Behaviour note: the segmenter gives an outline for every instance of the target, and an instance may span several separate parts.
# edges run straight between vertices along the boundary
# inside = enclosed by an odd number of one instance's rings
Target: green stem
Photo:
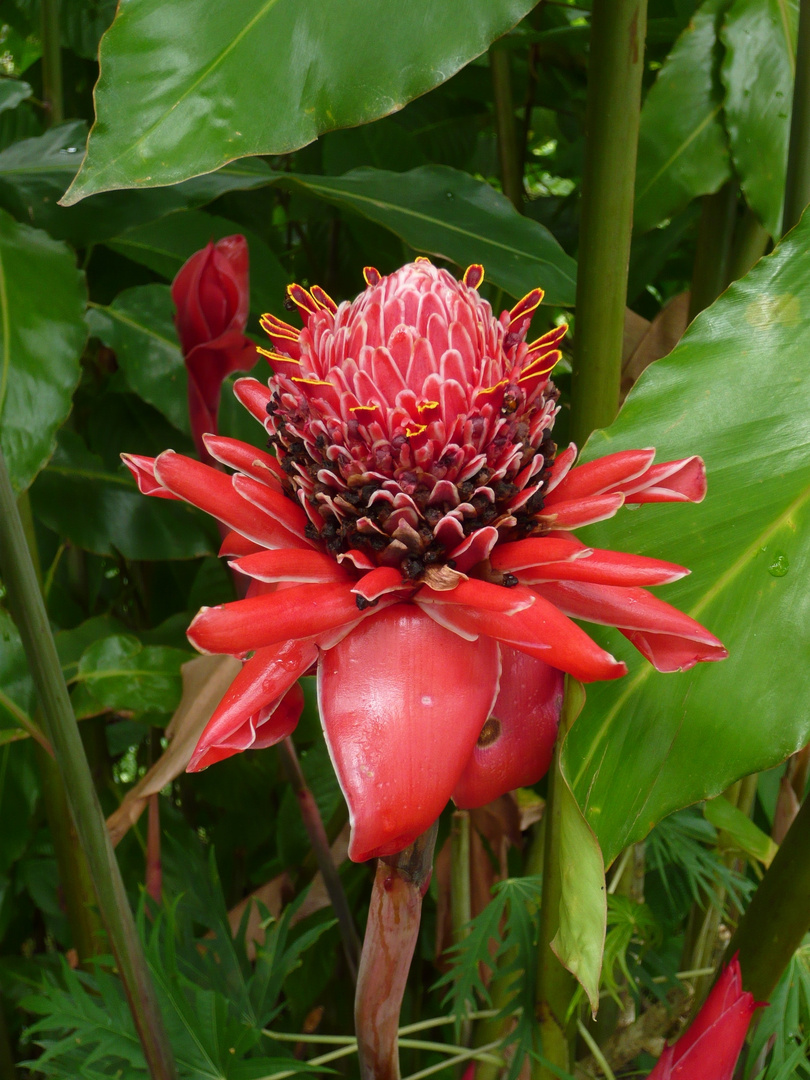
[[[60,883],[73,945],[77,952],[80,965],[108,950],[101,937],[102,925],[96,906],[96,898],[86,858],[80,846],[69,808],[63,781],[51,747],[40,728],[40,724],[35,724],[32,733],[37,740],[35,751],[44,807],[57,864]],[[37,584],[41,585],[41,567],[30,500],[26,491],[16,501]]]
[[[554,1066],[565,1071],[570,1071],[575,1023],[568,1014],[576,988],[576,980],[552,951],[551,944],[559,929],[562,891],[561,841],[560,750],[572,711],[575,716],[581,706],[570,691],[566,676],[566,690],[560,727],[548,779],[548,790],[545,811],[545,838],[542,898],[540,912],[536,1001],[536,1009],[544,1057]],[[535,1062],[532,1067],[532,1080],[552,1080],[554,1072]]]
[[[63,94],[59,18],[59,0],[41,0],[42,75],[43,95],[48,117],[49,126],[62,123],[64,118]]]
[[[103,926],[99,915],[89,867],[72,818],[63,781],[56,761],[37,744],[35,751],[42,790],[43,802],[56,858],[60,884],[72,940],[81,966],[87,966],[87,962],[108,952],[103,935]]]
[[[492,78],[498,153],[503,191],[518,212],[522,212],[524,192],[521,159],[521,155],[518,145],[511,81],[511,65],[510,50],[503,44],[497,43],[490,48],[489,59]]]
[[[728,181],[715,194],[703,196],[691,287],[689,315],[690,321],[701,311],[712,304],[730,282],[729,267],[737,206],[737,186],[735,181]]]
[[[352,982],[356,984],[360,952],[360,944],[350,907],[331,853],[329,840],[315,800],[306,782],[292,739],[288,737],[277,745],[281,760],[295,793],[303,823],[337,919],[347,963]]]
[[[586,116],[586,141],[582,193],[572,393],[572,438],[581,446],[593,429],[610,425],[618,410],[631,233],[646,19],[646,0],[593,0]]]
[[[739,951],[744,986],[753,993],[757,1000],[767,1000],[810,926],[810,798],[806,798],[770,866],[763,877],[726,950],[725,957],[726,963]]]
[[[798,221],[805,208],[810,202],[810,0],[801,0],[800,4],[795,76],[782,231],[786,234]]]
[[[735,228],[734,241],[729,262],[728,275],[729,282],[738,280],[747,274],[759,259],[765,254],[771,239],[770,235],[761,223],[755,213],[746,204],[741,217]]]
[[[75,717],[69,700],[53,638],[3,456],[0,451],[0,567],[7,587],[10,607],[22,639],[33,680],[37,690],[46,733],[53,748],[82,848],[86,853],[101,914],[153,1080],[174,1080],[176,1071],[146,961],[84,753]]]

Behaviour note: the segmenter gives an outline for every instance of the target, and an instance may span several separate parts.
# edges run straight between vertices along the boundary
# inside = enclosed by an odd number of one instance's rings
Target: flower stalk
[[[145,958],[86,759],[62,673],[50,627],[3,456],[0,451],[0,567],[8,592],[10,606],[22,639],[32,677],[38,693],[45,730],[54,751],[81,846],[86,853],[99,906],[116,963],[153,1080],[174,1080],[176,1069]]]
[[[407,978],[418,936],[422,900],[430,881],[438,823],[436,822],[412,844],[397,854],[379,859],[373,887],[367,927],[360,964],[355,1005],[355,1025],[360,1057],[360,1080],[399,1080],[398,1037],[399,1015]]]
[[[621,374],[622,348],[630,249],[646,21],[646,0],[593,0],[586,114],[586,143],[582,190],[579,256],[576,303],[577,318],[572,387],[572,438],[580,446],[594,429],[610,425],[618,409]]]

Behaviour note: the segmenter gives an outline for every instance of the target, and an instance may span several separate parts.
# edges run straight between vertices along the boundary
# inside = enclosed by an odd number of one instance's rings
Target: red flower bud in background
[[[742,990],[740,965],[736,955],[716,983],[692,1024],[674,1045],[666,1047],[648,1080],[731,1080],[754,1010],[767,1003],[757,1003],[750,992]]]
[[[192,432],[197,450],[203,461],[213,462],[201,439],[204,434],[217,432],[217,421],[222,381],[232,372],[251,370],[256,358],[255,346],[244,334],[249,308],[249,252],[244,236],[234,235],[208,245],[190,257],[174,279],[171,291],[176,310],[175,321],[188,373],[189,410]]]

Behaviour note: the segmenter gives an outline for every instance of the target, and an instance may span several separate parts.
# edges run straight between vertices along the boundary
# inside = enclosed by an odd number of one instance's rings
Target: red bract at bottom
[[[357,861],[397,852],[434,822],[451,795],[462,808],[480,806],[508,790],[537,781],[549,767],[561,706],[563,672],[585,682],[623,676],[627,668],[593,641],[571,618],[616,626],[662,672],[726,657],[722,644],[701,625],[646,591],[686,575],[687,569],[655,559],[589,548],[570,535],[573,529],[614,515],[624,503],[701,501],[706,477],[699,457],[656,464],[654,449],[623,452],[574,468],[575,446],[558,452],[551,435],[559,397],[550,379],[564,325],[527,344],[527,330],[543,293],[537,288],[498,319],[477,292],[484,270],[473,265],[460,282],[423,259],[385,278],[366,268],[367,288],[354,302],[338,305],[320,288],[288,287],[305,325],[299,330],[268,314],[261,321],[274,346],[265,352],[274,370],[268,387],[253,379],[238,380],[235,394],[268,432],[272,454],[226,437],[207,436],[206,449],[232,476],[167,450],[156,459],[128,458],[143,493],[181,498],[215,516],[231,530],[221,551],[251,582],[246,599],[201,610],[188,632],[198,650],[245,657],[245,665],[206,728],[188,768],[194,772],[243,749],[272,745],[290,733],[300,710],[288,697],[299,677],[317,668],[323,729],[353,820],[350,856]]]

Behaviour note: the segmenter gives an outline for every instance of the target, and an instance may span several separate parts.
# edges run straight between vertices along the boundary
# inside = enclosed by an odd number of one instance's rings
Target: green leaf
[[[0,209],[0,413],[0,441],[15,490],[23,492],[54,451],[56,432],[70,411],[72,395],[80,377],[79,360],[87,335],[83,317],[86,298],[85,282],[69,249],[40,231],[16,222]]]
[[[359,168],[339,178],[276,173],[276,183],[305,192],[356,213],[392,231],[415,250],[446,259],[463,268],[473,263],[484,263],[487,278],[514,297],[521,297],[539,284],[546,292],[546,304],[574,305],[576,265],[545,227],[517,213],[508,200],[486,183],[446,166],[424,166],[402,174],[370,168]]]
[[[121,291],[108,307],[90,302],[87,313],[87,321],[91,333],[116,353],[117,362],[131,388],[144,400],[155,407],[180,431],[190,434],[187,395],[187,375],[173,321],[174,310],[169,287],[158,284],[148,284]]]
[[[338,7],[325,0],[244,0],[234,5],[209,0],[181,0],[168,6],[160,0],[135,0],[121,7],[101,46],[101,76],[95,91],[97,119],[80,173],[65,198],[67,205],[95,192],[120,188],[164,185],[204,173],[245,155],[286,153],[309,143],[325,131],[362,124],[393,112],[450,77],[514,25],[531,9],[534,0],[467,0],[462,18],[453,0],[379,0],[371,9],[364,0],[344,0]]]
[[[704,809],[705,818],[717,829],[726,834],[726,848],[730,845],[768,867],[778,850],[778,846],[773,839],[756,826],[748,815],[744,813],[725,798],[721,796],[706,803]]]
[[[771,767],[810,741],[810,670],[798,659],[810,656],[810,381],[805,377],[810,341],[810,214],[786,239],[694,321],[677,349],[645,371],[612,427],[591,437],[584,458],[631,448],[657,446],[659,462],[699,454],[706,460],[709,493],[703,504],[646,505],[584,531],[585,543],[658,556],[692,568],[691,576],[663,589],[662,597],[706,625],[729,648],[730,658],[680,674],[656,674],[615,631],[598,635],[613,652],[628,659],[631,674],[619,681],[590,685],[587,703],[567,742],[566,763],[575,793],[599,839],[607,863],[671,811],[719,793],[742,776]]]
[[[33,823],[31,819],[39,796],[39,784],[31,746],[24,744],[0,746],[0,814],[4,825],[0,832],[0,872],[5,873],[23,853],[29,841]]]
[[[179,704],[182,691],[181,665],[190,659],[189,653],[168,647],[145,646],[133,635],[117,634],[95,642],[84,652],[80,660],[75,680],[88,685],[94,697],[109,709],[139,712],[150,710],[172,712]]]
[[[19,633],[10,615],[0,608],[0,744],[4,741],[5,732],[13,732],[16,738],[25,730],[36,706],[36,696]]]
[[[31,86],[27,83],[23,81],[12,79],[2,79],[0,82],[0,112],[14,108],[21,102],[31,97],[33,92]]]
[[[117,549],[126,559],[185,559],[212,554],[218,547],[216,531],[207,520],[183,503],[141,495],[123,466],[120,473],[108,472],[99,458],[89,451],[79,436],[64,429],[60,434],[58,448],[48,467],[41,473],[32,489],[31,496],[35,516],[46,526],[78,546],[101,555],[112,555]],[[130,447],[131,452],[138,453],[139,447]]]
[[[641,113],[635,191],[634,228],[640,232],[648,230],[684,208],[694,197],[716,191],[730,176],[727,142],[721,119],[722,93],[718,73],[721,51],[717,37],[719,26],[731,0],[705,0],[674,45],[646,99]]]
[[[169,280],[173,279],[185,261],[212,240],[217,241],[226,236],[241,233],[247,239],[250,255],[250,310],[258,314],[281,307],[286,296],[287,274],[270,248],[260,237],[243,226],[227,219],[192,210],[173,213],[158,221],[135,227],[108,241],[107,246],[134,261],[142,264]]]
[[[73,178],[87,137],[87,125],[82,121],[73,121],[51,129],[43,135],[15,142],[0,154],[0,205],[19,219],[46,229],[50,234],[80,246],[110,238],[135,225],[160,218],[173,211],[200,206],[229,191],[248,190],[265,184],[272,174],[268,164],[258,160],[239,161],[215,172],[166,189],[104,194],[73,209],[56,204]]]
[[[791,114],[798,17],[798,0],[734,0],[721,34],[727,52],[720,72],[726,89],[725,119],[735,168],[748,203],[774,238],[780,235]]]
[[[584,817],[571,788],[563,759],[565,743],[572,725],[584,702],[584,688],[569,677],[566,681],[565,715],[561,724],[562,740],[554,796],[559,798],[560,820],[560,868],[562,883],[558,930],[550,945],[560,962],[576,977],[587,995],[593,1014],[598,1010],[601,966],[605,940],[607,912],[604,863],[598,841],[593,830]]]

